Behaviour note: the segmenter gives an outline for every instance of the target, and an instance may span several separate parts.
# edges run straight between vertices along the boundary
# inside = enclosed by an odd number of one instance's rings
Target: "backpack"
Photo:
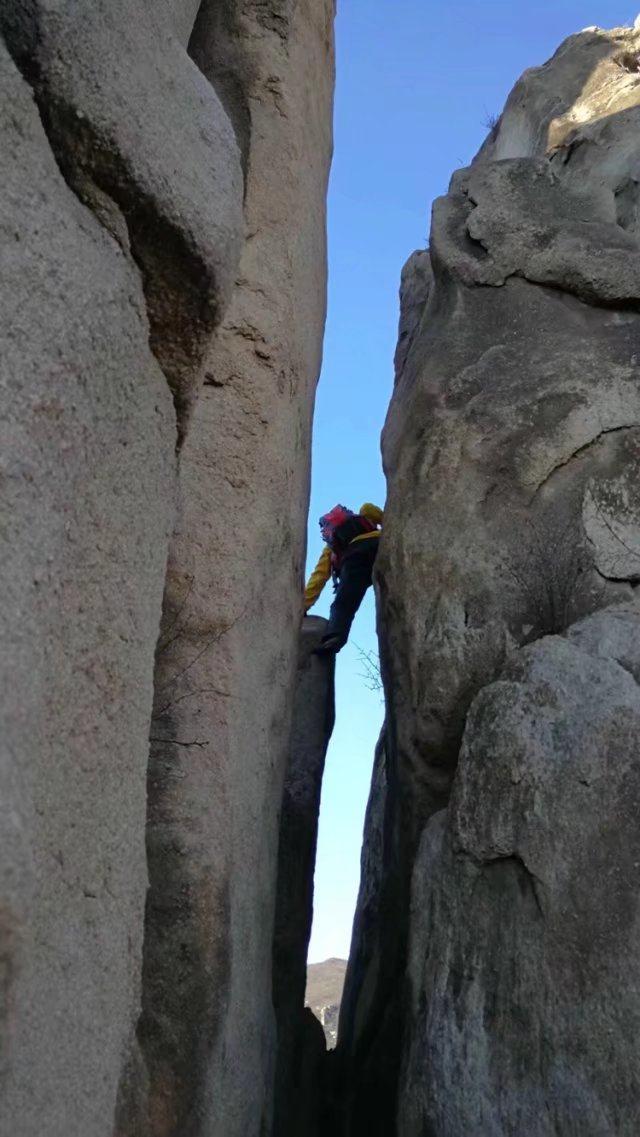
[[[332,574],[335,586],[339,575],[344,555],[348,547],[355,538],[365,533],[374,531],[378,528],[373,522],[361,515],[355,514],[341,505],[337,505],[327,514],[320,517],[320,525],[323,538],[331,549],[331,562]]]
[[[341,505],[336,505],[333,509],[326,514],[320,517],[319,523],[323,540],[331,546],[336,529],[350,517],[354,517],[353,512]]]
[[[332,551],[336,556],[341,556],[353,540],[362,534],[375,531],[377,527],[372,521],[359,514],[352,514],[334,529],[332,539],[330,543]]]

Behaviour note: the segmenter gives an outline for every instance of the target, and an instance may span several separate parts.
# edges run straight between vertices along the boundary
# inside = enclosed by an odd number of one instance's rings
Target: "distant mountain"
[[[306,1005],[311,1009],[323,1026],[328,1048],[333,1049],[336,1045],[339,1013],[347,964],[345,959],[331,958],[325,961],[307,966],[307,974]]]

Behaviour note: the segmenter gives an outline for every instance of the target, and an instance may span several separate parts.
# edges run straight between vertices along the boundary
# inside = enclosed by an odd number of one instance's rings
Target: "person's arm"
[[[331,575],[331,551],[328,546],[323,551],[314,570],[311,575],[305,589],[304,598],[304,609],[305,613],[315,604]]]
[[[361,507],[359,511],[360,514],[377,525],[382,525],[384,515],[382,510],[378,507],[371,503],[364,503]]]

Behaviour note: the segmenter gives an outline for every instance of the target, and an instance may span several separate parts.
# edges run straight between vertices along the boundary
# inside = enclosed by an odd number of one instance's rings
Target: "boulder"
[[[607,609],[574,625],[564,637],[547,637],[513,655],[497,682],[481,690],[469,712],[451,803],[427,823],[412,878],[409,1035],[402,1079],[399,1137],[462,1137],[468,1133],[631,1137],[636,1132],[640,1093],[640,1068],[635,1043],[640,1025],[640,978],[638,960],[640,849],[637,816],[640,805],[640,766],[636,749],[640,728],[640,607]]]

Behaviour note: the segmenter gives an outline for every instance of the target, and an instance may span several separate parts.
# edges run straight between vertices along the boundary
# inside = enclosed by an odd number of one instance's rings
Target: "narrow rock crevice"
[[[164,614],[156,653],[155,690],[147,781],[146,849],[149,880],[145,911],[142,977],[142,1006],[136,1034],[140,1058],[146,1072],[145,1086],[134,1109],[128,1099],[128,1125],[138,1113],[144,1120],[138,1137],[201,1137],[212,1106],[208,1084],[212,1064],[221,1060],[222,1033],[229,1002],[233,956],[231,939],[232,907],[229,865],[221,865],[215,878],[208,866],[207,832],[202,807],[213,740],[209,738],[180,739],[179,732],[184,729],[180,704],[230,694],[222,688],[204,688],[197,677],[199,666],[245,614],[217,628],[208,628],[204,637],[193,637],[189,607],[197,590],[195,578],[188,574],[177,591],[170,565],[164,603]],[[224,808],[226,793],[221,784],[217,808]]]
[[[89,122],[80,120],[76,111],[53,100],[39,88],[34,67],[23,67],[23,77],[29,81],[40,112],[40,118],[59,170],[69,188],[116,242],[125,255],[130,254],[139,269],[147,306],[150,347],[164,373],[173,396],[176,413],[178,450],[184,440],[190,401],[187,390],[192,380],[191,368],[200,364],[203,344],[196,351],[191,341],[190,310],[195,305],[199,311],[194,325],[203,324],[209,333],[215,322],[215,311],[206,313],[207,288],[204,273],[186,258],[182,235],[171,229],[151,206],[141,207],[137,186],[128,178],[119,154],[102,150]],[[184,343],[180,350],[180,326],[189,329],[189,347]],[[176,275],[180,275],[180,263],[184,264],[181,288],[176,289]],[[154,235],[152,242],[145,240],[145,233]],[[165,322],[168,311],[172,314],[169,323]],[[14,61],[20,65],[19,55]]]

